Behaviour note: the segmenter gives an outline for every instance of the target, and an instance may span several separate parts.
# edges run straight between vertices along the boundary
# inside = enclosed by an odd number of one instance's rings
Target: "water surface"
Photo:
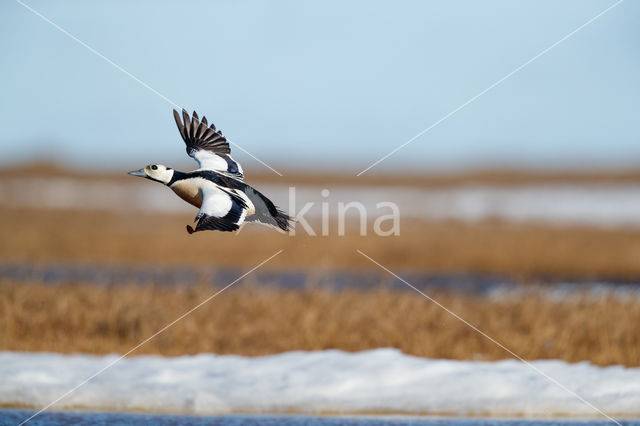
[[[562,425],[587,426],[601,426],[610,425],[614,423],[601,420],[580,420],[560,419],[542,420],[466,418],[415,417],[401,416],[310,416],[288,415],[236,415],[214,416],[168,415],[120,413],[71,412],[50,411],[42,413],[30,421],[29,425],[43,425],[60,426],[73,424],[94,425],[116,425],[120,426],[129,425],[191,425],[195,426],[204,425],[271,425],[294,426],[356,425],[389,426],[393,425],[430,426],[485,426],[489,425],[512,426],[522,425],[527,426],[557,426]],[[0,411],[0,425],[15,425],[32,415],[35,411],[6,409]],[[624,426],[640,425],[640,421],[628,421],[620,421]]]

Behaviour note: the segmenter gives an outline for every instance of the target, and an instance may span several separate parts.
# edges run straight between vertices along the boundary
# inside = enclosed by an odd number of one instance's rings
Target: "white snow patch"
[[[199,413],[227,413],[233,411],[369,412],[444,413],[463,415],[481,414],[501,416],[553,416],[564,415],[598,417],[598,413],[583,402],[526,365],[516,360],[487,362],[428,359],[406,355],[395,349],[378,349],[354,353],[332,350],[308,352],[293,352],[261,357],[203,354],[170,358],[158,356],[138,356],[124,359],[58,403],[55,408],[82,408],[113,410],[142,410]],[[45,406],[117,358],[118,356],[67,355],[51,353],[0,352],[0,405]],[[640,368],[598,367],[585,362],[572,364],[557,360],[533,361],[535,366],[610,415],[640,416]]]

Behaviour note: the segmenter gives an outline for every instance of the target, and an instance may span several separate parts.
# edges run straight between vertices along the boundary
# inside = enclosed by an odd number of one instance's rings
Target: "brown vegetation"
[[[637,278],[640,274],[640,230],[582,228],[559,228],[550,226],[493,222],[480,223],[402,221],[400,236],[379,237],[371,233],[366,237],[350,234],[343,237],[312,237],[302,234],[292,237],[256,225],[248,226],[238,234],[213,232],[188,235],[184,226],[192,220],[192,215],[167,215],[132,213],[123,214],[93,211],[44,210],[0,208],[0,259],[6,262],[72,262],[127,263],[142,262],[169,265],[237,265],[249,269],[281,249],[285,251],[268,265],[276,267],[324,269],[328,268],[377,267],[356,252],[357,248],[393,270],[416,269],[435,271],[463,270],[512,275],[518,277],[559,276],[569,278],[591,278],[596,277]]]
[[[257,226],[247,227],[238,234],[208,232],[189,236],[184,228],[193,216],[93,211],[43,210],[0,207],[0,262],[67,263],[189,265],[204,267],[232,265],[248,270],[281,249],[285,251],[264,268],[312,269],[318,272],[340,268],[378,268],[355,251],[359,249],[392,270],[471,271],[510,275],[516,278],[547,276],[575,279],[607,277],[637,279],[640,275],[640,230],[514,224],[492,221],[475,224],[456,222],[402,221],[400,236],[381,237],[350,234],[343,237],[286,236]],[[510,357],[506,352],[415,292],[350,290],[341,292],[317,290],[291,291],[247,287],[242,281],[139,349],[136,353],[184,354],[207,352],[258,355],[284,351],[335,348],[355,350],[389,346],[420,356],[462,359],[497,359]],[[213,289],[204,287],[164,287],[124,285],[113,288],[76,284],[50,286],[34,283],[0,282],[0,350],[19,350],[103,353],[124,353],[209,296]],[[491,300],[440,294],[438,300],[526,359],[557,358],[573,361],[588,360],[602,365],[617,364],[640,367],[640,336],[635,329],[640,319],[640,305],[637,301],[569,299],[558,303],[537,296],[519,300]],[[453,177],[401,177],[390,184],[443,185],[472,181],[490,183],[568,181],[640,182],[640,173],[630,172],[604,176],[584,174],[574,176],[495,173]],[[326,183],[320,177],[293,175],[297,182]],[[1,176],[43,171],[38,168],[0,172]],[[380,183],[371,175],[365,183]],[[107,175],[90,178],[114,179]],[[44,170],[46,174],[67,173]]]
[[[494,360],[512,357],[508,353],[415,292],[386,290],[364,291],[282,290],[248,287],[241,282],[213,299],[137,350],[136,354],[148,353],[175,355],[205,352],[261,355],[293,350],[316,350],[334,348],[352,351],[381,347],[396,347],[409,354],[438,358]],[[92,285],[64,285],[20,284],[4,282],[0,286],[0,350],[13,350],[103,353],[124,353],[214,293],[215,289],[204,287],[188,287],[120,286],[112,288]],[[601,365],[617,364],[640,366],[640,335],[636,332],[640,319],[640,304],[636,301],[573,299],[555,302],[539,296],[520,299],[481,299],[443,294],[435,296],[438,301],[526,359],[556,358],[571,361],[588,360]]]

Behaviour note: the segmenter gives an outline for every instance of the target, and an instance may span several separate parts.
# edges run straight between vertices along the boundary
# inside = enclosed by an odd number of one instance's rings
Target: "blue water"
[[[473,418],[445,418],[423,417],[387,416],[309,416],[287,415],[236,415],[214,416],[170,415],[114,413],[72,412],[49,411],[42,413],[30,421],[28,425],[49,425],[53,426],[74,425],[114,425],[123,426],[158,425],[162,426],[175,425],[228,425],[232,426],[247,425],[317,426],[334,425],[362,425],[385,426],[397,425],[452,426],[486,426],[490,425],[511,426],[521,425],[532,426],[552,426],[567,425],[580,426],[584,425],[593,426],[613,425],[614,423],[601,420],[568,420],[564,419],[556,420],[512,420]],[[35,411],[6,409],[0,411],[0,425],[15,425],[32,415]],[[619,422],[625,426],[640,425],[640,421],[627,421]]]
[[[148,264],[138,265],[113,265],[56,263],[48,265],[4,262],[0,260],[0,279],[21,282],[36,282],[54,284],[73,282],[102,285],[134,284],[177,285],[189,285],[204,283],[223,286],[235,280],[245,272],[242,268],[222,267],[217,268],[169,267]],[[247,280],[254,285],[282,288],[301,289],[311,286],[337,290],[348,288],[370,289],[383,287],[399,290],[409,290],[406,285],[379,270],[344,270],[328,271],[318,274],[311,270],[280,269],[274,270],[257,271]],[[408,271],[400,271],[400,275],[419,289],[427,292],[448,291],[480,296],[490,296],[518,289],[519,280],[510,277],[468,272],[439,273]],[[582,282],[567,282],[559,278],[540,277],[536,280],[537,286],[528,285],[527,290],[551,290],[558,296],[589,292],[595,295],[616,295],[625,297],[640,296],[640,278],[634,280],[606,279]]]

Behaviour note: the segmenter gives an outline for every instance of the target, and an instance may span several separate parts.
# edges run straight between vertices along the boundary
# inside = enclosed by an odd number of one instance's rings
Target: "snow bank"
[[[145,410],[199,413],[227,413],[232,411],[379,412],[430,413],[544,416],[570,415],[597,417],[593,409],[519,361],[511,360],[495,362],[457,361],[420,358],[406,355],[394,349],[379,349],[354,353],[332,350],[309,352],[292,352],[262,357],[224,356],[209,354],[171,358],[156,356],[140,356],[124,359],[57,404],[55,408],[81,408],[119,410]],[[115,359],[117,355],[99,356],[38,353],[0,352],[0,404],[39,407],[46,405]],[[534,365],[610,415],[640,416],[640,368],[631,369],[618,366],[603,368],[584,363],[570,364],[557,360],[535,361]]]

